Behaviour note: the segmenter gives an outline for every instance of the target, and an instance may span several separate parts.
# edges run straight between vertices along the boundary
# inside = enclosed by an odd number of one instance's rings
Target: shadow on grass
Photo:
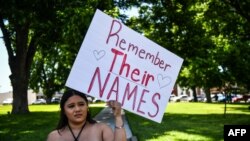
[[[200,140],[212,140],[210,141],[217,140],[215,141],[223,140],[224,130],[224,125],[245,124],[250,124],[250,115],[240,114],[229,114],[225,117],[221,114],[182,114],[164,114],[163,120],[160,124],[138,116],[132,113],[127,112],[126,115],[133,134],[137,137],[139,141],[143,141],[151,139],[164,138],[164,140],[184,141],[193,140],[191,141]]]
[[[232,106],[233,104],[232,105],[229,105],[229,106],[227,105],[226,109],[227,108],[227,111],[231,112],[230,111],[241,111],[241,112],[250,113],[250,104],[247,106],[247,104],[244,104],[244,105],[246,105],[245,107],[234,107]],[[238,106],[239,104],[237,104]],[[243,104],[242,105],[243,105]]]
[[[31,139],[40,140],[42,141],[46,140],[47,135],[51,130],[55,128],[59,118],[59,113],[57,112],[33,112],[28,114],[12,115],[1,115],[0,118],[1,125],[0,126],[0,140],[3,141],[14,141],[19,140],[17,141],[33,140]]]
[[[243,112],[250,113],[250,103],[226,103],[226,108],[228,113],[229,112],[234,111],[232,112],[238,111]],[[219,104],[223,106],[223,110],[225,106],[225,103],[223,102],[219,102],[221,103],[207,103],[205,104],[213,105],[217,105]]]
[[[48,133],[55,129],[59,119],[59,112],[32,112],[28,114],[12,115],[0,115],[0,141],[45,141],[47,137]],[[100,111],[103,109],[100,107],[91,107],[91,115],[95,115]]]

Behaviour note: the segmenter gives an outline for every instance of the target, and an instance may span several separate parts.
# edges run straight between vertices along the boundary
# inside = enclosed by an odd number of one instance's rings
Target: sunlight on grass
[[[248,110],[249,104],[227,104],[227,113],[224,117],[224,103],[215,103],[211,104],[205,103],[169,103],[167,108],[163,117],[162,123],[157,123],[132,113],[126,111],[126,116],[133,134],[138,138],[138,141],[215,141],[213,140],[219,141],[223,140],[223,129],[224,125],[237,125],[241,124],[245,125],[250,123],[250,110]],[[15,140],[22,141],[45,141],[48,133],[56,127],[59,116],[59,104],[54,104],[50,105],[29,105],[30,114],[12,115],[7,112],[11,112],[12,106],[8,105],[0,106],[0,140],[3,141]],[[105,107],[106,103],[90,103],[91,115],[96,115]]]
[[[5,106],[1,105],[0,106],[0,114],[8,114],[6,113],[11,112],[11,110],[12,106],[10,105],[3,105]]]
[[[193,114],[224,114],[224,110],[225,106],[223,103],[216,103],[211,104],[205,103],[169,103],[168,106],[165,111],[167,113],[175,113],[180,114],[178,113]],[[234,104],[227,104],[226,107],[226,113],[234,113],[234,114],[238,113],[242,114],[242,113],[246,114],[250,114],[250,111],[248,110],[246,105]]]
[[[90,107],[105,107],[106,103],[102,102],[103,103],[92,103],[91,102]]]
[[[34,131],[27,130],[25,131],[18,132],[21,134],[27,134],[34,133]]]
[[[1,128],[0,132],[0,136],[1,134],[5,134],[9,132],[9,129],[2,130]]]
[[[46,105],[46,109],[44,105],[30,105],[29,108],[30,112],[39,112],[37,111],[42,112],[46,112],[44,111],[48,112],[52,112],[59,111],[60,110],[60,106],[58,105]]]
[[[48,104],[44,105],[29,105],[29,109],[30,113],[28,114],[7,114],[10,113],[12,109],[12,105],[7,105],[1,106],[0,104],[0,141],[42,141],[46,140],[48,133],[55,129],[57,125],[59,118],[59,112],[60,108],[59,104]],[[102,110],[105,105],[105,103],[96,103],[94,104],[90,104],[90,111],[91,115],[95,116],[97,114]]]
[[[222,113],[224,112],[224,108],[223,105],[211,104],[207,106],[204,106],[204,103],[169,103],[167,109],[166,108],[166,113],[173,113],[180,114],[178,113],[193,114],[209,114]]]
[[[29,105],[29,108],[30,112],[56,112],[60,111],[60,105],[58,104],[54,104],[50,105]],[[10,105],[0,105],[0,115],[3,114],[7,114],[8,112],[10,113],[12,109],[12,106]],[[91,102],[90,107],[96,108],[100,108],[105,107],[106,104],[104,103],[92,103]]]
[[[139,141],[215,141],[223,141],[223,135],[224,125],[237,125],[241,124],[245,125],[250,123],[250,110],[248,110],[249,104],[227,104],[227,109],[226,116],[224,116],[224,103],[187,103],[169,103],[164,115],[162,122],[159,124],[152,121],[136,115],[132,113],[128,112],[126,114],[130,127],[132,131],[133,135],[137,136]]]

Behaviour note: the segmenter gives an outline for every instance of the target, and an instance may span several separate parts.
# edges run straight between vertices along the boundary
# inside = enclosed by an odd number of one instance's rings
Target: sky
[[[10,69],[8,63],[8,56],[5,45],[4,44],[3,39],[1,37],[3,36],[1,30],[0,31],[0,93],[2,93],[12,91],[12,88],[11,83],[9,77],[10,73],[11,75]],[[134,16],[138,16],[138,10],[136,8],[132,8],[127,11],[123,11],[121,12],[125,12],[130,16],[128,17]]]
[[[8,56],[5,45],[4,46],[3,38],[0,38],[0,93],[12,91],[12,89],[10,81],[9,76],[11,73],[10,74],[10,69],[8,63]],[[0,33],[0,37],[2,37],[3,36],[1,30]]]

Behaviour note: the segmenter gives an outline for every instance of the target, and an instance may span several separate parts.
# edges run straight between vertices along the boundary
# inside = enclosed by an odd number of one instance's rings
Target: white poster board
[[[66,86],[102,100],[104,101],[113,100],[117,100],[122,104],[122,108],[149,119],[160,123],[164,114],[171,93],[182,64],[183,59],[172,53],[121,23],[120,21],[109,16],[99,10],[97,10],[92,21],[72,68],[66,84]]]

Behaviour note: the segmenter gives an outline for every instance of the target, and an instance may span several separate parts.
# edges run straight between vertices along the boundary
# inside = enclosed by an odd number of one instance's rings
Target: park
[[[132,1],[101,0],[85,1],[78,0],[46,1],[0,1],[0,105],[0,141],[46,140],[48,134],[56,128],[59,117],[59,104],[64,92],[70,89],[86,94],[90,100],[91,114],[94,118],[106,107],[105,102],[112,101],[122,106],[129,128],[138,141],[160,141],[164,140],[183,141],[199,141],[228,140],[224,136],[248,135],[249,129],[236,130],[230,129],[228,134],[224,133],[229,126],[247,126],[250,122],[250,55],[250,7],[250,1],[216,0],[192,1],[144,0]],[[119,123],[116,129],[123,129],[122,116],[119,112]]]
[[[181,102],[179,103],[170,103],[164,115],[163,121],[161,124],[154,122],[126,111],[126,117],[133,134],[140,141],[161,141],[165,140],[174,141],[182,140],[191,141],[201,141],[199,140],[208,141],[223,141],[223,125],[245,125],[250,123],[250,110],[248,110],[248,104],[241,103],[235,104],[229,104],[228,107],[227,114],[224,115],[224,103],[215,103],[211,104],[205,103],[191,103]],[[7,113],[11,110],[11,105],[0,106],[0,137],[1,141],[8,141],[12,140],[19,141],[42,141],[46,140],[47,134],[56,126],[59,116],[59,105],[51,104],[53,105],[30,105],[31,113],[26,115],[11,115]],[[104,103],[95,103],[90,105],[91,107],[91,113],[93,116],[102,110],[105,105]]]

